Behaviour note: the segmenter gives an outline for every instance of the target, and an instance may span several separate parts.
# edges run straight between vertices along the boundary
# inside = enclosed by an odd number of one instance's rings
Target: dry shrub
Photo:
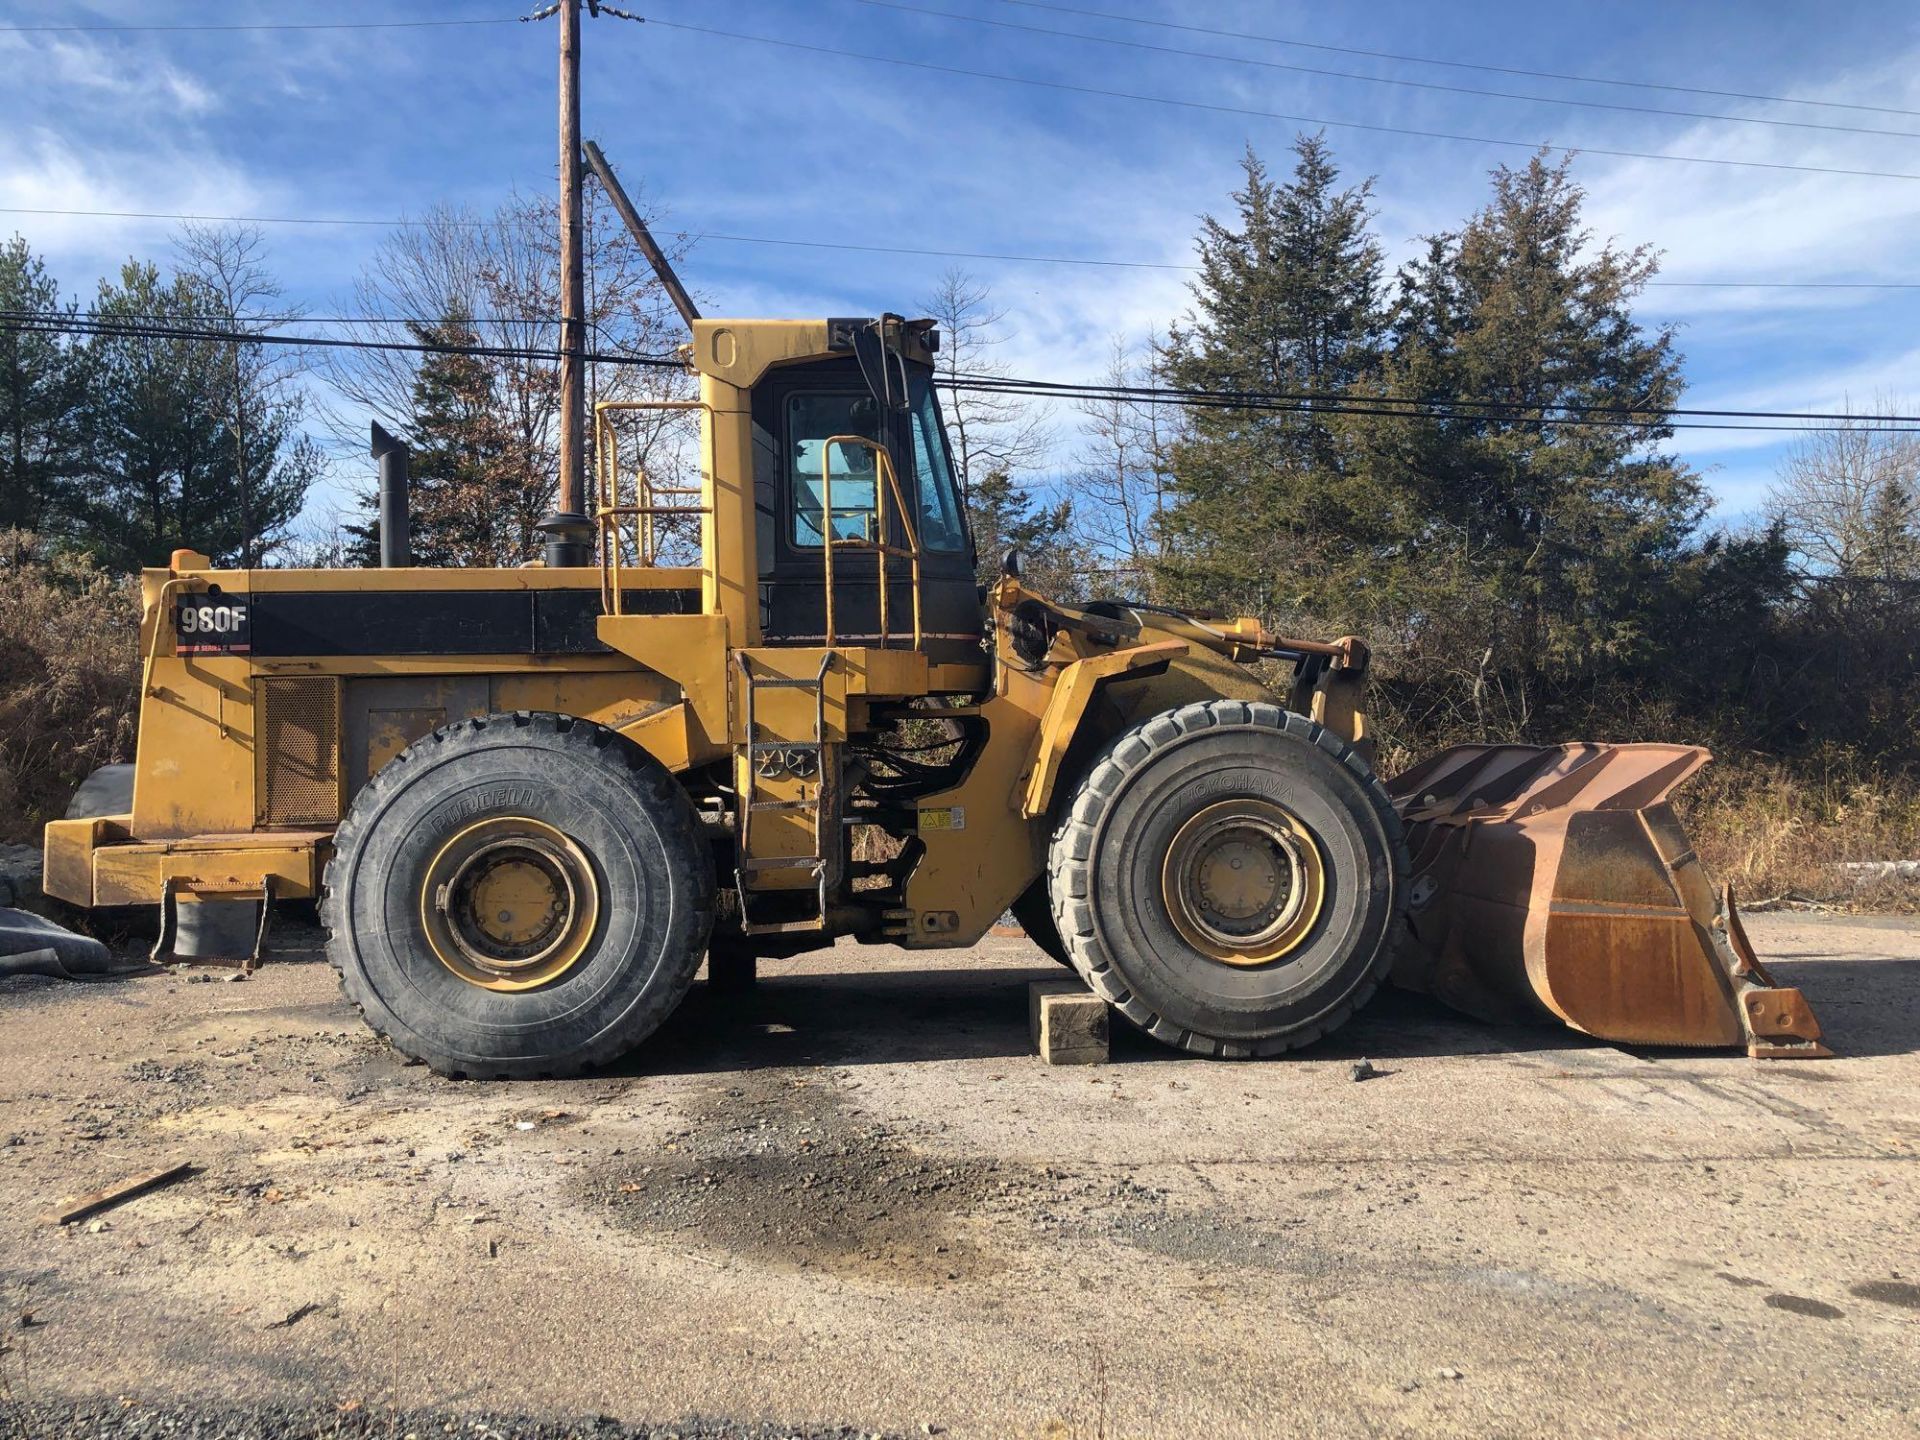
[[[1856,880],[1838,867],[1847,863],[1911,859],[1920,855],[1920,784],[1905,776],[1873,775],[1844,757],[1828,757],[1790,766],[1768,759],[1729,759],[1710,767],[1675,798],[1698,853],[1716,880],[1733,882],[1738,893],[1750,901],[1778,897],[1827,903],[1851,909],[1920,912],[1920,879],[1894,876]]]
[[[61,815],[73,790],[94,767],[131,758],[138,698],[138,581],[102,572],[84,555],[63,554],[25,531],[0,531],[0,840],[31,842],[46,819]]]

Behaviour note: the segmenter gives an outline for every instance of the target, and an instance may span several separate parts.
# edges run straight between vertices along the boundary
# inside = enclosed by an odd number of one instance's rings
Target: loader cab
[[[918,542],[922,645],[933,664],[978,664],[984,632],[970,533],[934,386],[927,327],[908,334],[908,342],[856,350],[856,335],[867,341],[878,328],[866,320],[829,322],[837,353],[768,370],[752,389],[756,542],[761,630],[766,644],[820,645],[827,632],[825,537],[833,538],[834,637],[838,644],[881,644],[880,553],[856,547],[877,542],[903,550]],[[910,644],[913,591],[910,564],[897,554],[887,561],[887,644]],[[898,480],[898,500],[885,482],[880,454],[839,437],[859,437],[883,448]]]

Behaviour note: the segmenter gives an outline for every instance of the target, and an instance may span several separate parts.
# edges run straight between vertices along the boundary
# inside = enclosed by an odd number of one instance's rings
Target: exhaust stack
[[[379,461],[379,500],[378,527],[381,568],[403,568],[411,565],[409,499],[409,449],[376,421],[371,423],[371,454]]]

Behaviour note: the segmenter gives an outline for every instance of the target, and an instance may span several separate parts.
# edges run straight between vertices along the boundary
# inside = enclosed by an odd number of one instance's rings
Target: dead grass
[[[60,815],[77,784],[95,767],[131,758],[138,690],[137,581],[99,571],[86,556],[63,555],[23,531],[0,531],[0,840],[32,842],[44,820]]]
[[[1920,858],[1920,783],[1904,777],[1865,777],[1856,761],[1816,759],[1791,767],[1779,761],[1724,759],[1712,766],[1676,797],[1676,807],[1687,825],[1697,851],[1716,880],[1732,882],[1747,902],[1780,897],[1850,909],[1920,913],[1920,880],[1892,876],[1856,882],[1838,867],[1846,863]]]

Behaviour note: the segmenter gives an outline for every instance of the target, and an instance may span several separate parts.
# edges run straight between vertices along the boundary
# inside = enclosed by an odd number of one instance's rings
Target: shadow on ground
[[[702,982],[645,1048],[613,1068],[619,1074],[731,1072],[775,1067],[878,1064],[933,1060],[1031,1057],[1026,987],[1030,981],[1060,978],[1060,968],[1042,963],[937,970],[775,974],[742,991],[717,991]],[[1372,1059],[1380,1062],[1423,1056],[1559,1050],[1594,1042],[1552,1028],[1490,1027],[1462,1018],[1428,998],[1385,988],[1359,1017],[1302,1055],[1318,1060]],[[1155,1064],[1193,1058],[1152,1040],[1115,1016],[1111,1057],[1116,1063]]]
[[[843,1065],[1030,1056],[1026,988],[1030,981],[1062,978],[1064,970],[1029,950],[1014,948],[1008,960],[969,967],[937,964],[925,971],[862,967],[856,959],[845,970],[783,969],[794,962],[764,961],[760,983],[740,991],[718,991],[701,982],[650,1043],[611,1069],[614,1074],[695,1073],[813,1065]],[[1778,981],[1803,989],[1837,1056],[1892,1056],[1920,1052],[1920,959],[1848,957],[1828,951],[1796,950],[1767,957]],[[1556,1026],[1492,1026],[1461,1016],[1427,997],[1385,986],[1354,1020],[1301,1055],[1316,1060],[1375,1060],[1605,1048],[1605,1043]],[[325,964],[322,933],[297,911],[276,924],[269,965]],[[1141,1034],[1115,1015],[1112,1058],[1119,1063],[1162,1063],[1187,1058]],[[0,985],[0,994],[22,1001],[34,991],[50,1000],[66,987],[49,980],[19,980]],[[1648,1061],[1728,1053],[1632,1048]],[[138,978],[94,984],[142,983]]]
[[[1027,982],[1061,977],[1060,968],[1043,962],[1031,966],[993,965],[959,969],[772,974],[744,992],[717,992],[702,982],[651,1043],[619,1068],[620,1073],[698,1072],[817,1064],[853,1065],[943,1059],[1011,1058],[1031,1056],[1026,1003]],[[1606,1043],[1557,1026],[1494,1026],[1466,1018],[1427,997],[1387,986],[1353,1020],[1325,1040],[1301,1052],[1304,1059],[1391,1061],[1422,1057],[1606,1049]],[[1837,1055],[1862,1057],[1920,1052],[1920,960],[1881,958],[1781,964],[1776,979],[1803,988]],[[1115,1016],[1112,1058],[1119,1063],[1162,1063],[1189,1058],[1148,1038]],[[1726,1055],[1725,1051],[1633,1049],[1648,1060]]]
[[[1799,957],[1765,956],[1761,957],[1778,983],[1801,988],[1823,1030],[1825,1041],[1838,1057],[1893,1056],[1920,1053],[1920,958],[1813,958],[1815,963],[1804,963]]]

